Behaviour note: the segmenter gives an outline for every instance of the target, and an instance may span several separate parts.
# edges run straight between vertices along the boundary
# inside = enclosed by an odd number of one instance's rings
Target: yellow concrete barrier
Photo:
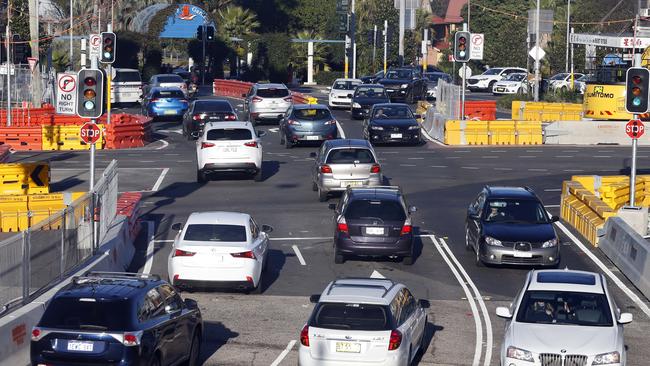
[[[540,121],[516,121],[515,125],[516,133],[516,145],[538,145],[543,143],[543,139],[542,124]]]
[[[43,150],[86,150],[90,149],[90,145],[86,144],[81,140],[80,133],[80,126],[74,125],[62,125],[58,126],[44,125],[42,128],[42,142]],[[103,136],[95,144],[97,149],[102,149],[103,147],[104,140]],[[100,131],[104,131],[103,126],[104,125],[98,124]]]
[[[516,140],[517,134],[515,121],[509,120],[503,120],[501,121],[488,121],[489,137],[489,143],[493,145],[513,145],[517,143]]]
[[[9,163],[7,164],[0,164],[0,195],[44,194],[49,193],[49,188],[50,174],[49,165],[44,163],[29,163],[23,164]]]
[[[445,144],[452,145],[461,145],[465,144],[464,137],[464,131],[461,127],[461,121],[457,120],[447,120],[445,123],[445,136],[444,140]]]
[[[465,121],[465,140],[468,145],[485,145],[489,144],[489,136],[488,121],[473,121]]]
[[[481,121],[469,120],[465,121],[455,120],[447,120],[445,126],[445,143],[449,145],[525,145],[542,144],[542,129],[541,122],[537,121],[517,121],[509,120]]]
[[[13,196],[0,196],[0,232],[10,232],[21,231],[40,223],[59,211],[66,207],[65,196],[70,194],[70,203],[83,196],[87,192],[67,192],[60,193]],[[61,228],[62,222],[60,219],[39,227],[40,230],[56,230]],[[75,213],[78,221],[84,213],[83,209]]]
[[[27,212],[28,200],[28,196],[0,196],[0,232],[15,232],[27,229],[29,222]]]
[[[584,114],[582,104],[566,103],[529,102],[527,101],[513,101],[511,107],[512,105],[511,115],[513,120],[538,121],[544,122],[561,120],[568,121],[581,120]]]

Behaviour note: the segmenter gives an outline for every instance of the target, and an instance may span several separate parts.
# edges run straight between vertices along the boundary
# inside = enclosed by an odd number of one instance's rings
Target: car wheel
[[[316,190],[318,191],[319,199],[320,202],[326,202],[328,198],[328,192],[323,190],[319,188]]]
[[[493,88],[496,83],[497,82],[493,80],[493,81],[490,82],[488,86],[488,90],[490,91],[494,89]]]
[[[317,190],[318,192],[318,187],[316,183],[314,181],[312,184],[312,191],[316,192]]]
[[[471,251],[472,250],[472,246],[470,245],[470,241],[469,230],[466,226],[465,233],[465,248],[467,251]]]
[[[150,366],[161,366],[161,363],[160,358],[157,354],[152,360],[150,363]]]
[[[201,170],[197,170],[197,182],[200,183],[205,183],[207,179],[206,178],[206,173]]]
[[[186,363],[187,366],[197,366],[199,365],[198,358],[199,360],[200,348],[200,338],[197,332],[195,331],[191,345],[189,356],[189,357]]]
[[[260,169],[258,169],[254,176],[254,181],[257,182],[262,182],[263,180],[263,169],[261,166]]]
[[[343,254],[336,252],[335,253],[334,260],[335,264],[342,264],[345,262],[345,258]]]

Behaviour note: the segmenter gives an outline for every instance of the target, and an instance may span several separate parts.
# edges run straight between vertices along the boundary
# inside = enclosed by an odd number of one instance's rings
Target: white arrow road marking
[[[385,278],[382,274],[375,270],[373,270],[372,275],[371,273],[370,278]]]

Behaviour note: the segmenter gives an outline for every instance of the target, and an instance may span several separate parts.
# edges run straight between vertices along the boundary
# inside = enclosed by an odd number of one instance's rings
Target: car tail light
[[[412,231],[412,227],[410,218],[407,218],[404,223],[401,230],[400,235],[410,234]]]
[[[43,332],[37,327],[32,328],[31,339],[33,341],[37,341],[41,339],[43,335]]]
[[[337,121],[335,120],[331,120],[327,121],[323,124],[328,125],[332,125],[336,124]]]
[[[212,143],[206,142],[203,142],[201,145],[201,149],[213,147],[216,146]]]
[[[154,98],[149,101],[151,102],[156,102],[160,100],[158,98]]]
[[[182,103],[187,103],[189,102],[185,99],[180,99],[179,101]]]
[[[205,118],[205,114],[194,114],[192,117],[192,119],[196,121],[196,120],[200,120],[204,118]]]
[[[252,103],[254,103],[261,102],[263,99],[257,96],[256,96],[252,98]]]
[[[258,147],[258,143],[255,141],[249,141],[251,142],[246,142],[244,145],[248,147],[252,147],[256,148]]]
[[[292,102],[293,100],[292,96],[289,96],[282,99],[287,102]]]
[[[241,258],[256,259],[256,258],[255,254],[251,251],[245,251],[247,252],[231,253],[231,256],[237,258]]]
[[[300,122],[295,120],[290,119],[286,122],[290,125],[301,125],[301,123]]]
[[[231,120],[233,121],[237,119],[237,116],[234,114],[227,114],[225,117],[226,120]]]
[[[322,165],[320,168],[320,172],[323,173],[332,173],[332,170],[330,166],[328,165]]]
[[[390,336],[388,350],[396,350],[400,347],[402,340],[402,333],[397,330],[392,330]]]
[[[196,253],[194,252],[186,251],[178,249],[176,249],[172,257],[190,257],[195,255]]]
[[[301,331],[300,336],[300,341],[303,346],[308,347],[309,347],[309,326],[307,325],[305,325]]]
[[[343,233],[348,233],[348,226],[344,216],[341,216],[337,223],[337,231]]]
[[[379,164],[373,164],[373,165],[370,170],[371,173],[380,173],[381,169]]]
[[[123,341],[122,343],[126,346],[137,346],[140,344],[140,340],[141,334],[135,333],[124,333],[123,337]]]

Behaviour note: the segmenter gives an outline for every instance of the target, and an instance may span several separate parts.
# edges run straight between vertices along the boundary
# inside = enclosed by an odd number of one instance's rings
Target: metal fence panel
[[[454,120],[459,119],[460,115],[460,101],[461,87],[444,81],[445,80],[439,80],[438,85],[438,97],[436,103],[436,110],[447,119]]]
[[[0,307],[3,307],[8,304],[18,302],[22,300],[23,286],[22,272],[23,268],[22,264],[23,260],[23,233],[18,233],[0,243]],[[0,314],[3,312],[0,308]]]
[[[118,180],[117,182],[117,161],[113,160],[105,170],[95,187],[96,197],[96,211],[99,211],[98,242],[101,242],[107,232],[112,221],[116,214],[117,208]]]

